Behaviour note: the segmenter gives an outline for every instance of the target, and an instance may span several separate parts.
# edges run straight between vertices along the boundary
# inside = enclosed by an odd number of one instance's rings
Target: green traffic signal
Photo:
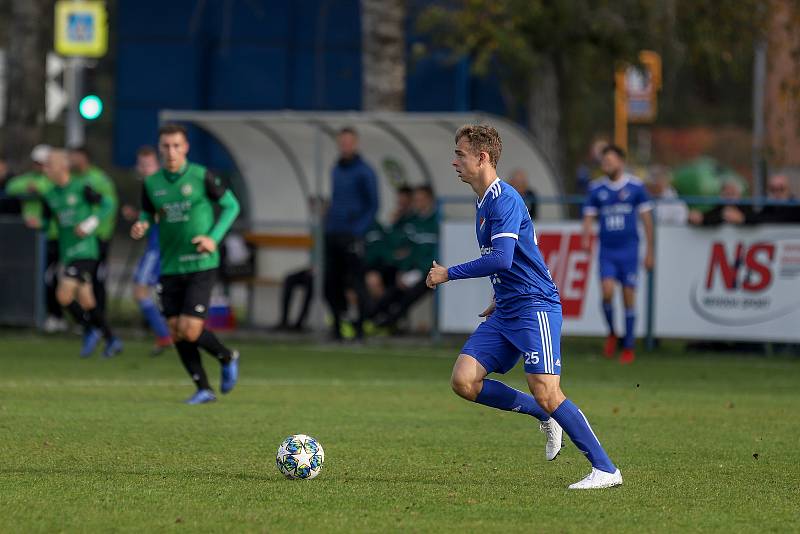
[[[93,120],[98,118],[103,113],[103,102],[98,96],[90,94],[82,98],[79,104],[79,112],[82,117],[87,120]]]

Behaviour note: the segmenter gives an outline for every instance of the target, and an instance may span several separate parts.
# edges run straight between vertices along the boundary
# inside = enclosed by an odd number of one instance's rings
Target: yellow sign
[[[626,64],[618,66],[615,73],[615,144],[627,149],[628,123],[649,123],[655,121],[658,109],[658,93],[662,86],[662,71],[661,58],[656,52],[644,50],[638,55],[642,70]]]
[[[90,57],[97,58],[106,54],[108,43],[108,35],[107,16],[105,2],[100,0],[57,0],[55,7],[55,48],[57,53],[63,56]]]
[[[627,116],[629,123],[647,123],[655,121],[657,114],[658,92],[661,88],[662,79],[661,66],[661,58],[656,52],[644,50],[640,52],[639,59],[643,68],[640,69],[630,66],[625,70],[625,90],[627,94]]]

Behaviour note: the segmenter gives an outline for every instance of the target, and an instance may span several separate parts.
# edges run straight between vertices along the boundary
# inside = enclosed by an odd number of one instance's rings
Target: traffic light
[[[88,94],[81,99],[79,103],[79,112],[82,118],[86,120],[93,120],[99,118],[103,111],[103,102],[101,98],[94,94]]]
[[[78,105],[78,112],[82,119],[88,121],[92,121],[97,119],[102,115],[104,108],[104,104],[102,99],[99,95],[103,94],[99,89],[97,82],[97,62],[87,62],[84,66],[81,78]]]

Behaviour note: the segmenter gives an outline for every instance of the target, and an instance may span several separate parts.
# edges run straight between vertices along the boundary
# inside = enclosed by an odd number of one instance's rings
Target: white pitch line
[[[248,379],[239,383],[236,387],[283,387],[306,386],[333,387],[407,387],[419,385],[446,384],[446,378],[441,379],[419,380],[386,380],[382,379],[366,380],[354,380],[322,379],[318,380],[310,379]],[[10,380],[0,381],[0,388],[27,388],[31,387],[48,388],[60,388],[67,387],[90,388],[141,387],[182,387],[187,385],[187,381],[155,380],[87,380],[79,379],[73,380],[67,379],[54,381],[48,380],[36,380],[16,381]]]

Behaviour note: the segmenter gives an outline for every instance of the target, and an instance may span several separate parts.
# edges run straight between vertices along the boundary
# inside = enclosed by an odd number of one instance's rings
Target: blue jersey
[[[516,240],[511,267],[507,270],[492,274],[490,278],[495,294],[496,312],[499,318],[519,317],[527,313],[533,308],[541,310],[561,310],[559,293],[538,247],[534,226],[524,201],[516,190],[498,178],[487,190],[482,199],[477,202],[476,225],[477,238],[482,256],[492,253],[492,240],[502,237],[508,237]]]
[[[638,250],[638,243],[639,239],[637,226],[638,214],[652,208],[649,196],[641,181],[632,175],[626,173],[615,182],[606,177],[597,180],[590,185],[586,202],[583,208],[583,214],[597,216],[599,223],[599,241],[601,249],[608,248],[614,249],[625,248]]]
[[[146,247],[146,252],[159,252],[158,226],[157,224],[153,224],[148,231]]]

